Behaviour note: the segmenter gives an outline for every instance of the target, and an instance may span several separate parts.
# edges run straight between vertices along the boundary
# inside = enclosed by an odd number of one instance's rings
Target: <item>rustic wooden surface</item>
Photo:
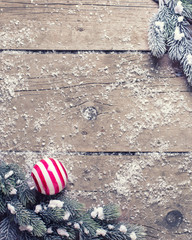
[[[147,36],[148,19],[156,10],[156,5],[153,1],[149,0],[132,1],[106,0],[94,1],[96,0],[85,1],[87,0],[79,1],[70,0],[65,2],[61,0],[57,1],[53,0],[27,0],[17,1],[12,0],[8,1],[0,1],[0,35],[1,39],[0,44],[0,48],[5,49],[19,49],[72,50],[148,50],[147,39],[142,36]]]
[[[150,18],[157,10],[157,5],[151,0],[133,1],[129,0],[71,1],[38,0],[8,1],[0,1],[0,113],[0,144],[1,148],[0,157],[6,161],[20,163],[29,172],[35,162],[45,156],[54,157],[64,162],[71,176],[67,192],[88,206],[111,202],[117,202],[122,208],[123,218],[130,222],[147,226],[148,234],[147,239],[174,240],[191,239],[192,224],[191,209],[192,156],[191,152],[192,138],[192,97],[191,90],[178,65],[173,65],[166,56],[157,61],[150,54],[147,43],[147,30]],[[178,210],[183,214],[184,220],[178,227],[172,227],[166,223],[166,214],[172,210]]]

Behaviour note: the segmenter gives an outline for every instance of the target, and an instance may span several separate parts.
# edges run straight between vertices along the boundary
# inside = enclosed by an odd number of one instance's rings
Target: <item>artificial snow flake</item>
[[[52,227],[49,227],[47,230],[48,235],[49,234],[52,234],[53,232]]]
[[[97,209],[95,207],[94,209],[91,213],[91,217],[94,218],[98,217],[97,216]]]
[[[103,207],[98,207],[97,209],[98,219],[102,220],[106,217],[104,217]]]
[[[58,227],[57,232],[60,236],[64,236],[69,237],[69,233],[65,230],[67,229],[59,228]]]
[[[22,182],[19,178],[16,183],[17,185],[18,183],[18,185],[22,183]]]
[[[6,179],[13,175],[14,173],[12,170],[10,171],[9,172],[5,174],[4,178]]]
[[[178,1],[177,5],[175,6],[174,10],[176,14],[180,14],[181,15],[183,11],[183,6],[181,1]]]
[[[127,230],[126,226],[122,225],[121,225],[119,229],[119,231],[123,232],[121,233],[126,233],[127,231]]]
[[[57,208],[62,208],[64,204],[64,202],[59,200],[50,200],[48,207],[50,208],[54,208],[59,207]]]
[[[10,192],[10,195],[16,195],[17,193],[17,189],[13,188]]]
[[[89,230],[86,228],[84,228],[84,233],[88,235],[89,234]]]
[[[79,223],[74,223],[74,228],[76,229],[80,229],[80,227]]]
[[[96,231],[96,235],[99,236],[99,235],[104,236],[106,235],[107,231],[106,230],[101,228],[102,229],[97,229]]]
[[[136,234],[134,233],[136,232],[131,232],[130,236],[131,240],[136,240],[137,238]]]
[[[26,230],[26,226],[20,226],[19,229],[21,231],[25,231]]]
[[[187,57],[187,63],[192,66],[192,55],[190,54],[188,54]]]
[[[7,206],[9,210],[11,213],[12,214],[16,214],[16,211],[14,206],[9,203],[8,202]]]
[[[71,215],[69,211],[66,211],[64,216],[63,219],[64,220],[68,220],[70,216]]]
[[[37,214],[43,210],[42,206],[39,204],[40,205],[36,205],[35,209],[35,213],[37,213]]]
[[[91,217],[94,218],[98,217],[98,219],[103,220],[105,218],[104,215],[103,208],[101,207],[96,208],[96,206],[93,211],[91,213]]]
[[[29,225],[25,226],[20,226],[19,229],[21,231],[25,231],[32,232],[33,230],[33,226]]]
[[[174,39],[177,41],[181,41],[181,39],[185,36],[183,35],[185,34],[180,32],[180,28],[178,27],[176,27],[175,30],[174,35]]]
[[[109,224],[108,227],[110,230],[113,229],[114,229],[114,225]]]
[[[179,16],[178,18],[178,22],[183,22],[184,18],[183,16]]]
[[[160,21],[156,21],[155,24],[155,26],[159,27],[160,31],[163,32],[164,31],[164,27],[165,23]]]

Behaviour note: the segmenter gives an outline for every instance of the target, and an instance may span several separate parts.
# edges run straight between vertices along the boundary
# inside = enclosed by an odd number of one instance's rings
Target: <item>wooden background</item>
[[[174,240],[191,239],[192,225],[192,155],[191,151],[192,139],[192,94],[185,77],[177,64],[172,64],[166,56],[159,60],[152,57],[149,50],[147,39],[149,20],[159,7],[151,0],[80,0],[31,0],[11,1],[3,0],[0,4],[0,126],[0,157],[5,161],[18,163],[24,167],[29,175],[34,163],[46,155],[61,160],[68,168],[70,179],[68,186],[68,193],[86,204],[87,207],[113,201],[121,206],[124,220],[147,226],[147,239]],[[166,221],[166,213],[173,210],[179,210],[183,216],[183,222],[172,228]]]

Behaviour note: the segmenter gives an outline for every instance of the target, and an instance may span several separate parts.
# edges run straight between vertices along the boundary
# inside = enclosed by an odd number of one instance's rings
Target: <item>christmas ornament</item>
[[[31,174],[35,183],[36,187],[39,192],[43,194],[50,195],[56,194],[62,191],[65,187],[68,180],[68,177],[67,172],[65,168],[60,161],[50,158],[46,158],[42,159],[34,166]]]
[[[73,199],[67,197],[64,191],[56,196],[42,195],[38,192],[28,186],[25,175],[19,167],[19,166],[12,164],[7,165],[5,162],[0,162],[0,231],[0,240],[56,240],[68,239],[75,240],[105,240],[145,240],[147,235],[146,227],[131,224],[126,222],[118,222],[121,212],[118,206],[111,204],[92,208],[88,210],[84,208],[84,205]],[[36,164],[33,170],[35,173],[35,169],[42,168],[46,170],[50,168],[53,173],[56,171],[53,166],[57,169],[56,165],[57,163],[58,169],[62,169],[61,162],[51,159],[45,158]],[[156,237],[150,236],[149,237],[158,238]]]

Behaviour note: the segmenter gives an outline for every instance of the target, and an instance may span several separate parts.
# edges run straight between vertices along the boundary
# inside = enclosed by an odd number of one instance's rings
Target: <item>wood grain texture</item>
[[[192,156],[190,153],[186,154],[171,154],[159,153],[137,154],[133,156],[124,156],[120,155],[114,156],[105,155],[93,156],[68,155],[54,152],[51,156],[62,161],[68,169],[70,180],[68,187],[68,193],[73,197],[78,199],[86,204],[86,207],[95,206],[112,202],[120,205],[122,209],[123,219],[127,220],[131,223],[135,223],[147,226],[148,232],[147,240],[157,239],[162,240],[179,240],[183,239],[187,240],[191,240],[191,232],[192,220],[191,211],[192,205],[191,196],[192,192],[191,188],[192,180],[191,176],[192,170]],[[30,172],[34,164],[44,156],[48,154],[43,152],[39,154],[27,151],[29,152],[11,153],[2,155],[2,158],[8,162],[12,162],[22,164],[26,170]],[[173,210],[177,210],[181,212],[184,219],[182,223],[176,227],[172,227],[168,225],[165,219],[168,212]]]
[[[62,54],[41,54],[1,53],[1,77],[2,105],[1,109],[2,115],[1,131],[2,135],[1,142],[2,149],[6,150],[13,149],[19,151],[29,150],[34,151],[48,151],[54,146],[58,151],[99,152],[146,152],[150,151],[171,152],[183,152],[191,150],[192,137],[191,130],[192,118],[191,114],[192,110],[191,93],[187,87],[185,78],[178,78],[170,64],[168,71],[168,63],[164,60],[166,70],[162,65],[159,70],[154,64],[149,54],[132,53],[120,54]],[[89,107],[93,107],[93,114],[89,111]],[[93,115],[95,111],[97,116]]]
[[[192,224],[191,207],[192,156],[191,152],[192,138],[192,93],[180,68],[172,64],[167,56],[157,61],[148,54],[147,36],[149,20],[157,10],[157,5],[151,0],[132,1],[128,0],[28,0],[1,0],[0,5],[0,49],[16,50],[0,52],[0,160],[17,163],[25,169],[29,175],[33,165],[45,155],[62,160],[68,169],[70,179],[67,189],[69,194],[89,206],[112,202],[119,204],[122,209],[123,219],[130,222],[147,226],[147,240],[157,239],[162,240],[191,240]],[[184,219],[180,226],[170,228],[165,219],[167,212],[178,209],[183,215]],[[33,50],[76,50],[71,52],[34,51]],[[102,53],[101,50],[115,50],[110,54]],[[116,50],[131,50],[131,52],[120,52]],[[17,50],[32,50],[27,52]],[[89,50],[99,50],[94,53]],[[87,53],[82,52],[89,49]]]
[[[35,0],[30,0],[17,1],[13,0],[9,1],[0,1],[0,49],[21,49],[60,50],[148,50],[147,35],[149,20],[157,10],[157,5],[151,0],[143,0],[137,1],[125,0],[119,1],[113,0],[107,1],[89,1],[83,0],[75,1],[71,0],[66,2],[61,1],[43,0],[39,1]]]

